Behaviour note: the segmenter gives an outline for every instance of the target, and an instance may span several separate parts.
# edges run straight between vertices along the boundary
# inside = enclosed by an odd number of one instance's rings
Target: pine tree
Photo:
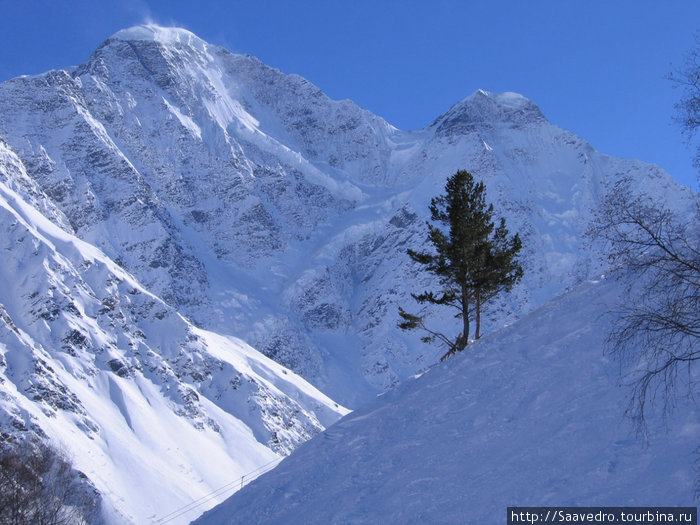
[[[503,218],[496,228],[493,220],[493,204],[486,205],[486,190],[483,182],[476,182],[469,172],[460,170],[448,179],[445,188],[445,194],[432,199],[430,208],[432,224],[428,222],[428,239],[435,252],[417,252],[409,249],[407,254],[427,271],[437,276],[440,287],[439,291],[427,291],[411,295],[417,302],[448,306],[457,311],[455,317],[462,320],[462,332],[455,338],[451,338],[426,326],[421,316],[410,314],[400,307],[399,314],[402,319],[398,326],[404,330],[420,329],[430,334],[422,339],[430,343],[437,339],[447,346],[448,350],[442,360],[467,346],[470,334],[470,319],[475,318],[475,339],[481,337],[481,316],[483,304],[502,291],[508,291],[521,279],[523,272],[517,258],[522,245],[518,234],[510,237]]]
[[[479,273],[476,284],[475,301],[475,320],[476,324],[475,333],[475,339],[480,339],[481,315],[481,306],[503,291],[508,292],[522,277],[523,271],[516,257],[522,248],[522,244],[518,234],[509,237],[504,218],[501,218],[498,226],[494,231],[489,243],[486,260]]]

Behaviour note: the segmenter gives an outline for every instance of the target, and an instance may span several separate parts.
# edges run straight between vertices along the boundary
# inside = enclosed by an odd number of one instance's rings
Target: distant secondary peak
[[[148,41],[157,42],[164,45],[183,45],[198,49],[202,51],[206,51],[208,44],[193,33],[185,29],[176,27],[165,27],[154,24],[144,24],[121,30],[110,37],[112,39],[127,41]]]
[[[504,124],[509,127],[521,127],[528,124],[545,122],[546,119],[537,105],[522,95],[513,92],[495,93],[488,92],[480,89],[453,106],[445,113],[433,122],[431,127],[436,128],[437,133],[446,135],[463,134],[484,127],[491,127],[497,124]]]

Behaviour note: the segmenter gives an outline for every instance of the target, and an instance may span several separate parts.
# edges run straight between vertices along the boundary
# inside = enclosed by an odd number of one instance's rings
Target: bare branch
[[[647,405],[661,396],[664,414],[672,408],[677,394],[676,386],[679,366],[693,367],[700,359],[700,227],[700,203],[694,216],[680,217],[640,196],[633,197],[628,180],[622,180],[611,189],[597,212],[589,234],[608,243],[611,261],[626,278],[628,295],[620,308],[612,312],[614,320],[607,338],[607,348],[609,352],[635,365],[633,394],[628,412],[637,422],[640,432],[646,432],[645,426]],[[691,395],[695,387],[689,374],[687,382]]]

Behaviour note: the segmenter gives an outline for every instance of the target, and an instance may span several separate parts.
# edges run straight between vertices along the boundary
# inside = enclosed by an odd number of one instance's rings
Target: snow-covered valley
[[[534,468],[533,451],[547,428],[554,432],[550,459],[562,454],[565,441],[587,440],[597,424],[611,429],[571,458],[570,468],[581,470],[596,458],[615,467],[619,461],[602,449],[619,447],[620,474],[604,482],[624,479],[618,497],[631,494],[639,472],[680,477],[669,498],[680,502],[691,472],[669,455],[668,472],[649,464],[622,416],[624,389],[617,385],[615,366],[602,358],[599,294],[613,301],[621,292],[610,283],[591,285],[603,272],[602,247],[584,240],[584,232],[607,187],[622,179],[676,209],[687,207],[696,196],[655,166],[601,154],[580,138],[548,122],[536,105],[518,94],[479,91],[461,100],[423,130],[403,131],[347,100],[333,101],[309,81],[207,43],[186,30],[149,25],[122,30],[106,40],[82,66],[0,83],[0,273],[0,420],[4,440],[31,432],[62,447],[103,497],[106,523],[150,523],[288,454],[353,409],[364,407],[306,446],[260,483],[254,499],[271,493],[278,471],[285,492],[301,491],[309,501],[287,510],[307,514],[314,504],[334,509],[342,491],[353,487],[379,498],[392,466],[414,473],[397,479],[410,484],[427,476],[425,493],[438,492],[440,478],[456,484],[465,471],[501,461],[518,468]],[[460,356],[459,365],[432,368],[444,351],[397,329],[397,306],[411,304],[410,294],[430,283],[406,254],[406,248],[424,249],[429,200],[442,191],[447,176],[464,168],[486,183],[489,198],[523,239],[525,277],[513,291],[485,312],[485,337],[472,356]],[[569,390],[588,423],[564,430],[531,423],[542,412],[568,410],[549,398],[537,401],[543,382],[550,381],[552,396]],[[564,464],[527,499],[508,504],[598,502],[594,489],[574,500],[572,474],[569,493],[554,490],[563,480]],[[481,464],[445,461],[452,472],[439,475],[439,454],[455,454],[459,436],[480,451],[479,432],[494,439]],[[326,480],[337,499],[315,500],[310,485],[284,486],[285,467],[297,477],[338,470]],[[439,425],[435,431],[455,439],[427,453],[424,471],[412,466],[403,454],[421,459],[431,425],[414,429],[423,420]],[[696,416],[679,419],[669,437],[682,455],[698,431]],[[355,504],[317,518],[346,523],[373,517]],[[490,508],[519,493],[522,479],[498,486]],[[171,523],[185,523],[230,494],[225,491]],[[506,445],[511,432],[528,433],[525,457]],[[370,460],[385,451],[394,459],[368,480]],[[520,403],[532,417],[507,409],[511,422],[493,418],[508,403]],[[424,313],[448,332],[451,318],[427,309]],[[473,491],[482,501],[497,487],[484,480]],[[386,433],[374,412],[392,412],[399,405]],[[517,376],[516,367],[547,369],[541,377]],[[404,425],[409,442],[388,445]],[[270,506],[270,516],[287,523],[284,512]],[[407,399],[434,392],[412,409]],[[588,362],[595,364],[579,378],[571,376]],[[583,309],[593,317],[574,329]],[[261,517],[248,508],[249,524]],[[346,466],[336,453],[355,458]],[[567,426],[564,415],[549,424]]]

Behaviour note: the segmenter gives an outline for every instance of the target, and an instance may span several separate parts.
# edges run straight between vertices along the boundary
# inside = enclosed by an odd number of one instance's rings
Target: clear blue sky
[[[665,77],[693,45],[693,33],[700,29],[700,0],[509,0],[415,0],[299,0],[293,1],[179,0],[0,0],[0,80],[82,63],[103,40],[120,29],[148,21],[187,28],[209,42],[225,46],[233,52],[253,54],[271,66],[306,77],[334,99],[349,98],[402,129],[423,128],[454,103],[480,88],[495,92],[516,91],[536,102],[550,121],[583,137],[601,152],[622,157],[632,157],[660,165],[680,181],[697,189],[697,171],[691,165],[692,154],[671,118],[680,94]]]

